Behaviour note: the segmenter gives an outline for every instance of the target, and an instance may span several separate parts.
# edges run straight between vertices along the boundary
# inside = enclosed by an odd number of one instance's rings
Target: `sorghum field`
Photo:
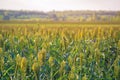
[[[68,23],[41,23],[27,22],[23,23],[11,22],[1,22],[0,25],[0,80],[120,80],[120,24],[94,24]]]

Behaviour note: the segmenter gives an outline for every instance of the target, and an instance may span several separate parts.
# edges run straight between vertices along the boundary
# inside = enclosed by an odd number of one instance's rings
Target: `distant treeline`
[[[34,21],[61,21],[76,22],[120,22],[120,11],[92,11],[88,10],[84,11],[56,11],[44,12],[40,11],[42,12],[36,11],[27,11],[19,10],[21,11],[9,10],[0,10],[0,18],[1,22],[3,20],[19,20]]]

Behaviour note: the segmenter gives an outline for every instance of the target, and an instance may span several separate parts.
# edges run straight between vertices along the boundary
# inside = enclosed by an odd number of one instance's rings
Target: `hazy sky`
[[[20,10],[35,10],[44,11],[59,10],[120,10],[120,0],[0,0],[0,9],[5,9]]]

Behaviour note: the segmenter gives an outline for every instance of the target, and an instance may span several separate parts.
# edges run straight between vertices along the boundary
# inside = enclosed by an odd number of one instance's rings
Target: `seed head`
[[[69,80],[74,80],[75,76],[76,75],[72,72],[70,72],[69,75]]]
[[[16,57],[16,62],[17,66],[20,66],[22,64],[20,63],[22,58],[21,57],[18,53]]]
[[[0,54],[2,54],[2,48],[0,46]]]
[[[43,59],[45,59],[46,55],[46,50],[43,48],[40,53],[43,55]]]
[[[43,54],[39,53],[38,54],[38,60],[40,67],[43,63]]]
[[[68,58],[69,65],[72,65],[73,63],[72,57],[70,55]]]
[[[32,69],[35,73],[36,72],[39,70],[39,63],[35,62],[34,64],[33,62]]]
[[[63,70],[64,66],[65,68],[66,62],[63,60],[60,65]]]
[[[87,78],[85,74],[82,78],[82,80],[87,80]]]
[[[71,71],[74,72],[75,72],[75,66],[74,64],[71,68]]]
[[[21,62],[21,66],[20,64],[21,70],[25,72],[27,67],[27,61],[25,57],[22,57]]]
[[[60,64],[60,68],[59,71],[61,75],[64,71],[65,65],[66,67],[66,62],[63,60]]]
[[[52,57],[50,57],[48,61],[49,61],[49,65],[52,67],[54,64],[54,58]]]

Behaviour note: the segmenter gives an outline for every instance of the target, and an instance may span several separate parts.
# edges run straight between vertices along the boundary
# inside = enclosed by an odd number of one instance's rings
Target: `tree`
[[[4,12],[3,20],[10,20],[10,16],[9,18],[7,11]]]

